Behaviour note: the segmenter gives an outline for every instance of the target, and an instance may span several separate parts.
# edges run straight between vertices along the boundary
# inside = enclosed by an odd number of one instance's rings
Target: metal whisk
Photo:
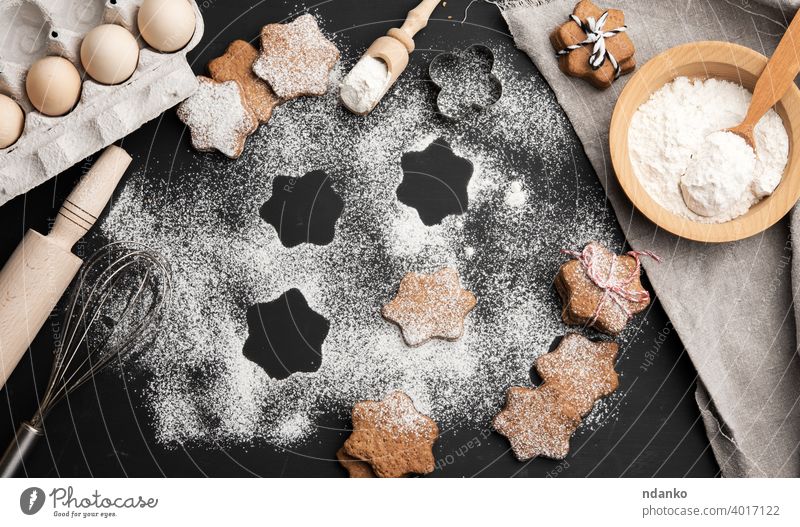
[[[146,342],[152,336],[171,294],[171,271],[167,262],[157,253],[144,245],[133,242],[116,242],[104,246],[86,261],[71,290],[64,321],[64,330],[54,352],[54,362],[48,384],[37,411],[31,420],[20,425],[13,440],[0,461],[0,477],[10,477],[16,474],[38,439],[44,435],[44,420],[52,409],[114,360],[121,358]]]

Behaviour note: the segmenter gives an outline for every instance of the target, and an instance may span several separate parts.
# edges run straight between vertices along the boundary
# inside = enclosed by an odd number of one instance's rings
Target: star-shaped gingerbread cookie
[[[614,392],[618,386],[618,376],[613,366],[619,348],[615,342],[595,342],[576,334],[567,334],[554,351],[538,358],[534,364],[543,382],[539,387],[511,387],[507,392],[506,406],[493,420],[494,427],[501,434],[507,437],[517,458],[523,461],[538,456],[562,460],[569,452],[569,440],[581,422],[582,418],[590,412],[597,400]]]
[[[401,477],[411,474],[426,474],[434,471],[435,463],[432,448],[439,435],[438,426],[432,419],[420,413],[415,407],[410,397],[404,393],[397,390],[381,401],[363,401],[356,403],[352,411],[353,431],[344,444],[344,452],[351,457],[369,464],[378,477]]]
[[[506,397],[506,406],[493,420],[494,429],[509,439],[513,452],[519,460],[523,461],[539,456],[555,459],[563,459],[569,451],[569,440],[581,422],[579,413],[561,400],[559,391],[552,387],[545,385],[537,388],[520,387],[515,386],[508,389]]]
[[[339,58],[339,52],[335,45],[322,34],[315,18],[311,14],[306,14],[287,24],[269,24],[261,30],[261,53],[253,65],[253,71],[260,78],[267,81],[277,96],[283,99],[289,99],[301,96],[324,95],[328,89],[330,73]]]
[[[564,336],[555,350],[539,357],[535,363],[536,369],[544,384],[556,388],[564,400],[582,416],[590,412],[597,400],[614,392],[619,384],[618,375],[615,369],[615,362],[618,352],[618,346],[616,342],[603,341],[595,342],[575,333],[569,333]]]
[[[464,331],[464,320],[467,315],[476,305],[476,299],[474,294],[462,288],[458,272],[451,268],[445,267],[433,274],[408,273],[401,281],[397,295],[381,309],[383,317],[399,326],[405,341],[409,346],[418,346],[433,338],[440,338],[448,340],[456,340],[462,336]]]
[[[563,304],[562,318],[566,324],[590,326],[611,335],[618,335],[625,327],[632,316],[646,309],[650,302],[649,292],[641,285],[640,274],[639,253],[631,252],[619,257],[597,242],[591,242],[579,253],[569,252],[574,258],[562,265],[555,280],[555,285]]]
[[[349,455],[342,446],[336,453],[336,456],[340,463],[348,472],[349,477],[354,478],[374,478],[376,476],[369,463],[366,462]]]
[[[259,54],[255,47],[243,40],[235,40],[228,47],[225,54],[213,60],[207,65],[212,78],[218,82],[237,81],[242,89],[245,100],[261,124],[266,123],[270,118],[275,107],[282,102],[267,84],[253,73],[252,67]]]
[[[246,138],[256,130],[258,121],[244,99],[239,85],[237,81],[218,82],[206,77],[198,76],[199,85],[197,91],[190,97],[180,104],[177,111],[178,118],[190,128],[192,143],[198,151],[210,151],[217,150],[231,158],[238,158],[243,150]]]
[[[559,52],[558,61],[560,69],[568,75],[585,79],[598,89],[608,88],[619,75],[627,74],[635,69],[635,47],[627,32],[620,29],[625,27],[625,17],[623,11],[615,9],[608,9],[605,19],[601,18],[606,11],[600,8],[589,0],[581,0],[574,8],[572,15],[579,20],[580,24],[572,17],[550,34],[550,41],[555,51]],[[602,56],[594,54],[595,40],[588,42],[591,33],[596,40],[599,33],[603,35]],[[597,62],[589,61],[597,58]]]

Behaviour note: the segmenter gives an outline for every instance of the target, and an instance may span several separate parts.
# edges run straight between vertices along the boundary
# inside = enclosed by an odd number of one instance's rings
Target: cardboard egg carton
[[[86,76],[80,62],[79,49],[85,33],[100,24],[113,23],[123,26],[138,38],[137,13],[143,0],[0,0],[0,93],[7,95],[20,104],[27,115],[23,134],[15,144],[0,151],[0,205],[27,191],[132,132],[188,97],[197,89],[198,82],[187,61],[186,55],[202,38],[204,27],[202,16],[195,1],[188,0],[195,10],[196,24],[194,35],[185,48],[174,53],[161,53],[149,47],[139,37],[140,51],[139,63],[133,76],[122,84],[110,86],[97,83]],[[59,55],[71,61],[84,77],[79,104],[69,114],[59,117],[48,117],[36,111],[27,98],[25,87],[26,72],[37,59],[49,55]]]

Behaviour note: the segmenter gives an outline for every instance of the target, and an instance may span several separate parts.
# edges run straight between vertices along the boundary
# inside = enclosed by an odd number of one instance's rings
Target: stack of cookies
[[[594,342],[578,334],[570,333],[563,338],[556,350],[537,358],[535,368],[544,382],[538,387],[512,387],[508,390],[506,407],[493,419],[494,428],[510,440],[512,449],[519,460],[523,461],[539,456],[562,460],[569,452],[569,440],[585,416],[590,412],[597,400],[614,392],[618,386],[618,376],[613,366],[618,352],[618,345],[613,342]]]
[[[196,93],[178,107],[178,117],[190,128],[193,147],[200,151],[219,151],[231,158],[238,158],[243,151],[246,139],[259,125],[267,122],[276,106],[295,97],[324,95],[328,89],[330,73],[339,59],[339,50],[320,30],[315,18],[307,13],[288,24],[268,24],[261,30],[261,50],[240,39],[230,44],[225,54],[211,61],[208,66],[211,77],[198,76],[200,84]]]
[[[571,332],[563,338],[555,351],[539,357],[534,366],[544,382],[538,387],[510,387],[507,392],[505,408],[494,418],[493,425],[497,431],[508,438],[517,459],[526,460],[539,456],[562,460],[568,453],[570,438],[597,401],[613,393],[618,386],[618,376],[614,368],[619,345],[612,341],[593,341]],[[562,318],[566,324],[592,328],[613,336],[618,336],[634,315],[644,310],[650,303],[649,293],[641,284],[641,256],[657,257],[651,253],[630,252],[619,257],[598,242],[591,242],[581,252],[561,251],[573,258],[561,266],[554,283],[563,303]]]
[[[431,418],[420,413],[409,396],[399,391],[391,394],[381,401],[363,401],[355,404],[352,413],[353,431],[337,454],[337,458],[351,477],[402,477],[413,474],[427,474],[434,470],[435,464],[432,448],[439,435],[439,428]]]

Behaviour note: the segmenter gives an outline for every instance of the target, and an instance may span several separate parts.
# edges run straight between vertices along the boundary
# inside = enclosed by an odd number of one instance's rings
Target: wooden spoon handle
[[[423,0],[418,6],[410,11],[404,23],[400,29],[404,31],[408,36],[412,38],[422,29],[426,27],[432,13],[440,2],[440,0]]]
[[[800,11],[794,17],[756,84],[747,114],[742,124],[745,125],[754,126],[772,106],[779,101],[792,84],[800,69]]]

